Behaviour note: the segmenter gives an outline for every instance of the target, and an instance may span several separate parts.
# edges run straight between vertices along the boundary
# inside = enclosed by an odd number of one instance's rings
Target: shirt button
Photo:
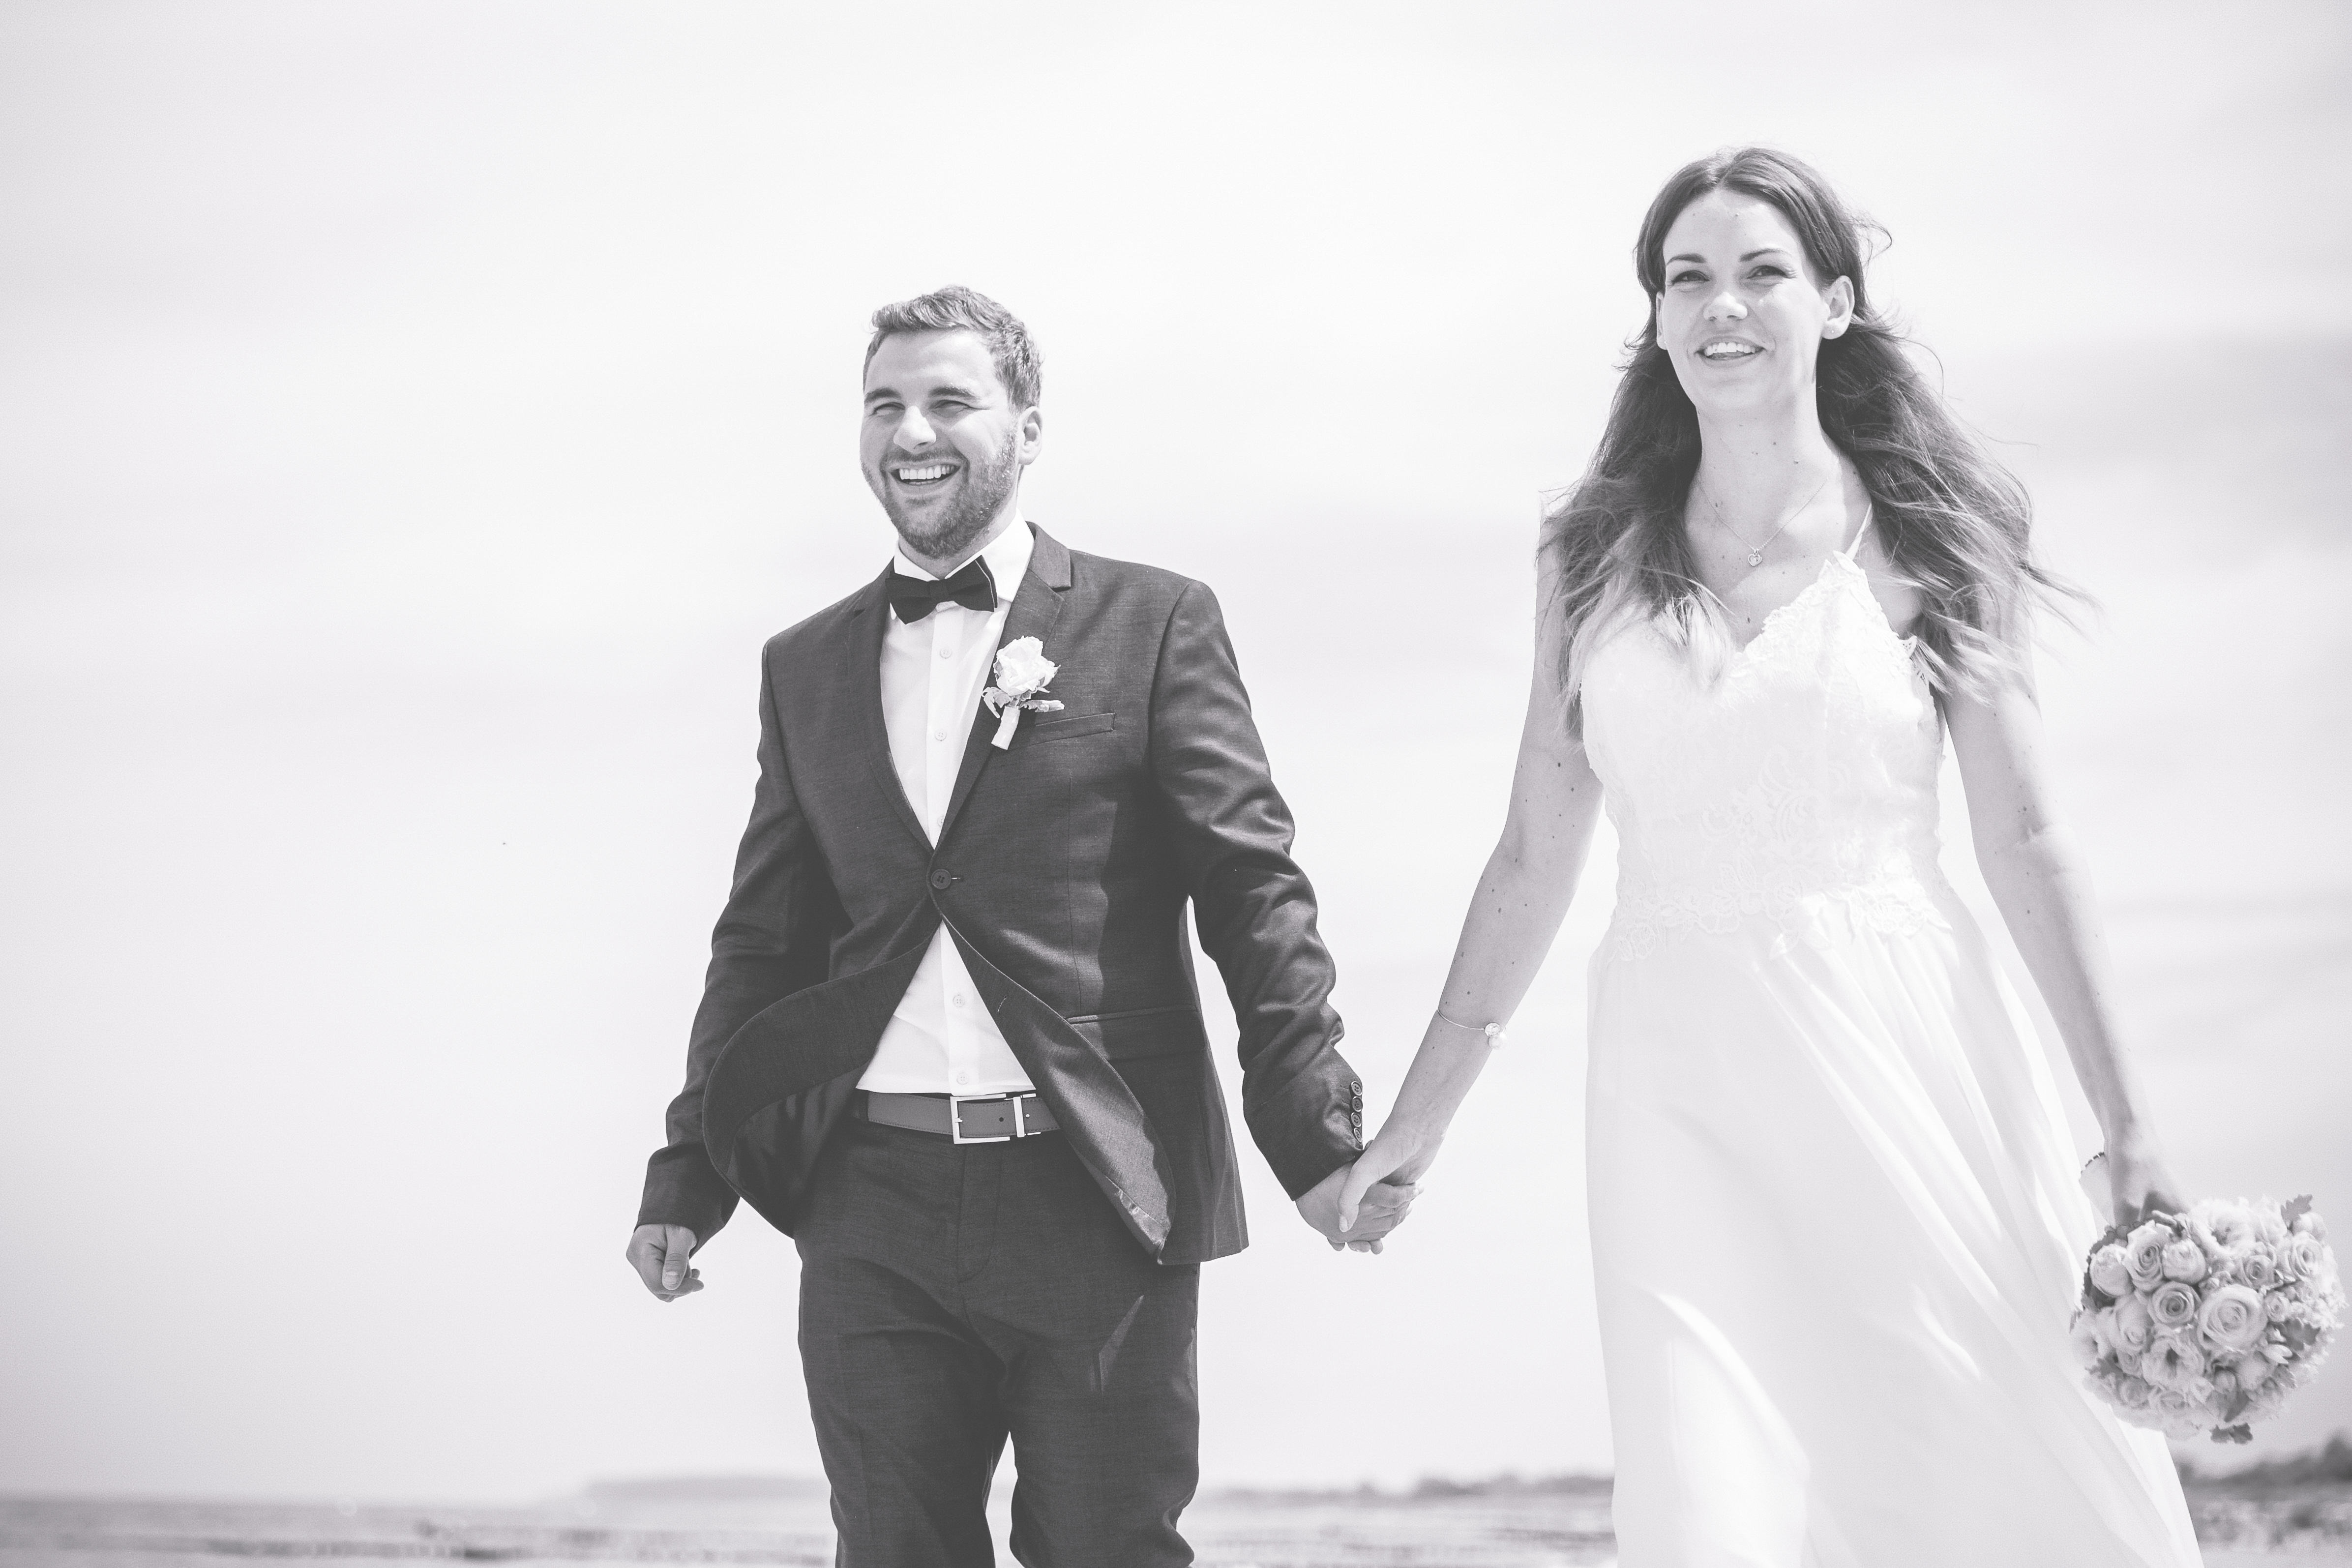
[[[932,737],[935,741],[943,742],[947,740],[948,737],[947,733],[944,729],[934,731]]]
[[[959,1071],[955,1076],[955,1082],[959,1084],[968,1085],[971,1081],[971,1074]]]
[[[944,890],[949,887],[954,879],[944,871],[934,871],[929,879],[930,884],[934,890]]]
[[[939,658],[943,661],[948,661],[952,659],[954,655],[952,650],[943,649],[939,653]]]
[[[952,996],[951,999],[952,1005],[961,1009],[966,1005],[966,997],[960,992]]]

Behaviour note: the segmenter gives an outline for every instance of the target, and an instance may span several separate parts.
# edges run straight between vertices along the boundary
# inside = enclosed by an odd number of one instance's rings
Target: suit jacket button
[[[948,888],[954,879],[945,871],[936,871],[931,873],[929,881],[932,889],[943,891]]]

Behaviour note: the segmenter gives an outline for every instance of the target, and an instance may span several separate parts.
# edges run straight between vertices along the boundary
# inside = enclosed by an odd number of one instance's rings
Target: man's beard
[[[1003,444],[985,467],[968,463],[961,495],[944,515],[921,524],[901,514],[887,484],[878,489],[886,512],[903,540],[917,553],[936,560],[956,561],[993,523],[1017,486],[1020,466],[1013,461],[1019,433],[1009,432]]]

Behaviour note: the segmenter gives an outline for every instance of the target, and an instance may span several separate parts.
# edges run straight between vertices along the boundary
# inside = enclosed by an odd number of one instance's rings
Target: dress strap
[[[1866,502],[1864,517],[1856,529],[1852,540],[1838,553],[1852,560],[1864,538],[1868,534],[1874,520],[1874,506]]]

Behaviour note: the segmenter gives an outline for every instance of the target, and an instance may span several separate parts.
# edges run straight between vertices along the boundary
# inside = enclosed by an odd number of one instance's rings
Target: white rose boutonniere
[[[1009,748],[1022,711],[1052,712],[1063,709],[1061,701],[1044,698],[1043,694],[1057,674],[1059,666],[1043,657],[1041,639],[1024,636],[1006,644],[996,654],[993,683],[982,692],[983,702],[1001,721],[992,744],[998,749]]]

